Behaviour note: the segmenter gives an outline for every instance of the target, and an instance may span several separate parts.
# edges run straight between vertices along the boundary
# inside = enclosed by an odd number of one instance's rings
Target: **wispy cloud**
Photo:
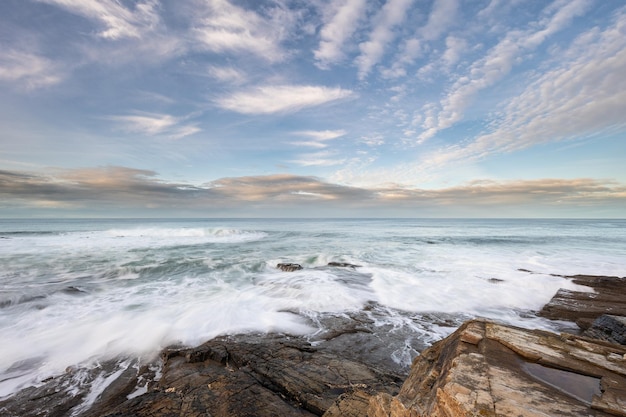
[[[416,30],[416,34],[412,37],[404,40],[400,49],[393,60],[391,68],[381,70],[383,77],[388,78],[397,78],[406,76],[407,67],[414,64],[417,59],[429,48],[428,43],[439,38],[451,28],[456,22],[458,18],[458,0],[435,0],[429,13],[427,23],[423,26]],[[448,59],[455,57],[451,50]]]
[[[373,67],[380,62],[385,53],[386,48],[394,39],[396,35],[395,28],[405,20],[407,10],[412,4],[414,0],[388,0],[374,19],[376,23],[374,28],[370,34],[369,40],[360,44],[359,47],[361,53],[357,58],[355,62],[357,66],[359,79],[365,79]]]
[[[353,92],[347,89],[307,85],[268,85],[233,93],[217,99],[214,103],[220,108],[244,114],[267,114],[296,112],[305,108],[317,106],[353,96]]]
[[[299,131],[293,132],[295,135],[302,136],[309,138],[310,140],[306,141],[302,141],[292,142],[293,145],[300,146],[312,147],[317,148],[324,148],[328,146],[326,142],[346,135],[347,132],[344,130],[327,130],[319,131],[310,130],[306,131]]]
[[[224,83],[238,85],[243,84],[248,81],[247,75],[242,71],[238,69],[231,67],[209,66],[208,69],[208,74],[212,77],[219,81]]]
[[[84,17],[97,22],[105,27],[98,35],[103,38],[114,40],[124,38],[139,38],[143,36],[145,32],[151,30],[159,24],[160,20],[158,12],[158,1],[154,0],[146,0],[135,2],[134,7],[130,8],[124,6],[120,1],[114,0],[38,0],[38,1],[55,5],[64,8],[70,12]]]
[[[320,151],[318,152],[308,153],[300,155],[295,159],[291,160],[290,162],[297,165],[307,167],[318,166],[324,166],[324,167],[341,165],[346,162],[346,158],[337,158],[337,156],[334,152],[326,151]]]
[[[206,50],[218,53],[244,53],[251,54],[270,62],[282,61],[287,55],[281,44],[293,23],[289,14],[283,13],[279,4],[268,10],[269,17],[264,16],[252,10],[243,8],[233,4],[227,0],[216,0],[199,4],[201,11],[197,17],[195,26],[192,32],[195,40]]]
[[[623,130],[626,126],[626,121],[623,116],[626,112],[626,59],[626,38],[622,35],[626,25],[626,13],[619,15],[613,25],[600,32],[595,29],[581,35],[569,49],[560,52],[554,59],[556,66],[538,76],[518,95],[501,106],[503,110],[484,133],[463,146],[448,147],[430,154],[424,164],[441,166],[457,161],[478,160],[495,153],[512,152],[538,144],[574,138],[580,138],[602,132]]]
[[[332,0],[329,5],[324,5],[324,9],[328,11],[324,24],[320,31],[320,40],[318,48],[314,52],[314,56],[316,60],[316,64],[319,68],[326,69],[331,65],[341,61],[344,57],[344,48],[346,43],[358,28],[360,21],[364,18],[366,10],[366,0]]]
[[[62,81],[64,77],[59,65],[52,61],[44,57],[28,52],[11,49],[0,51],[0,80],[10,82],[18,83],[28,90],[32,90],[53,85]]]
[[[139,112],[129,115],[120,115],[110,116],[106,118],[119,124],[121,129],[128,132],[137,133],[150,136],[161,135],[165,135],[173,139],[177,139],[197,133],[202,130],[193,124],[188,124],[182,123],[188,119],[185,117],[176,117],[166,114],[160,114],[152,113]]]
[[[119,167],[102,167],[85,169],[54,171],[45,176],[20,172],[0,171],[0,210],[13,207],[46,208],[51,215],[67,208],[97,209],[103,206],[109,216],[128,209],[181,210],[203,213],[248,205],[255,209],[264,208],[270,211],[298,207],[309,213],[319,212],[330,201],[336,210],[343,210],[347,214],[363,209],[378,212],[428,213],[434,215],[455,215],[485,212],[468,210],[489,208],[491,214],[507,215],[518,209],[520,213],[532,206],[536,214],[538,206],[553,213],[576,214],[578,209],[592,207],[617,209],[626,203],[626,186],[615,182],[587,179],[549,179],[501,182],[488,180],[477,181],[454,187],[431,190],[391,186],[374,188],[361,188],[329,183],[315,177],[280,174],[265,176],[223,178],[200,186],[162,181],[154,171]]]
[[[529,25],[529,29],[525,31],[511,31],[482,58],[473,63],[466,74],[457,79],[447,95],[442,100],[436,108],[429,104],[426,110],[429,113],[421,127],[425,130],[417,137],[420,143],[433,137],[440,131],[450,127],[462,119],[465,111],[479,92],[494,85],[508,74],[516,63],[524,54],[534,50],[550,36],[568,26],[573,19],[586,11],[590,5],[590,0],[576,0],[569,2],[556,2],[546,8],[547,16]]]

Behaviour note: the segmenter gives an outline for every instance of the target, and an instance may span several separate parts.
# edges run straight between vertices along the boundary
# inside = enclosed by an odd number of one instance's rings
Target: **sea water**
[[[428,343],[446,336],[465,318],[484,317],[520,326],[553,329],[557,324],[534,315],[560,288],[581,289],[559,275],[588,274],[626,276],[626,220],[522,220],[308,219],[288,220],[264,219],[152,220],[110,220],[0,220],[0,398],[62,372],[70,365],[88,366],[113,358],[151,357],[170,344],[194,346],[219,335],[247,332],[280,332],[307,336],[324,330],[322,317],[375,309],[375,318],[383,329],[402,327]],[[304,269],[285,273],[275,267],[280,262],[299,263]],[[328,262],[347,262],[359,268],[327,268]],[[448,326],[432,320],[443,315],[453,318]],[[410,357],[399,352],[396,360],[410,362]]]

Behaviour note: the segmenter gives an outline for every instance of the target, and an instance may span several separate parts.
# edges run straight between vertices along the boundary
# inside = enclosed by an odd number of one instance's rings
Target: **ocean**
[[[69,366],[94,367],[104,360],[152,357],[171,344],[195,346],[216,336],[247,332],[275,332],[311,336],[323,331],[327,318],[361,311],[373,317],[382,332],[401,331],[407,340],[393,355],[394,360],[407,366],[418,352],[410,345],[416,340],[429,344],[446,336],[467,318],[484,317],[519,326],[554,330],[565,325],[538,318],[535,314],[560,288],[581,289],[559,275],[581,274],[626,276],[626,220],[576,220],[358,219],[153,219],[65,220],[0,220],[0,398],[61,373]],[[275,266],[283,262],[299,263],[304,269],[285,273]],[[359,267],[328,267],[328,262],[345,262]]]

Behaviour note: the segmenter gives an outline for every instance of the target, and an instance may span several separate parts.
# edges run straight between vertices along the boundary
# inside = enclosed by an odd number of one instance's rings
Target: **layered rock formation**
[[[598,276],[577,275],[563,278],[571,279],[574,283],[588,287],[594,291],[585,292],[560,289],[548,304],[538,314],[550,319],[575,321],[583,331],[590,327],[593,321],[603,314],[607,314],[619,316],[626,316],[626,278]]]
[[[366,415],[370,417],[407,417],[526,416],[626,416],[626,347],[571,335],[558,335],[536,330],[527,330],[484,321],[470,321],[452,335],[423,352],[416,360],[408,377],[397,396],[378,394],[370,399]]]

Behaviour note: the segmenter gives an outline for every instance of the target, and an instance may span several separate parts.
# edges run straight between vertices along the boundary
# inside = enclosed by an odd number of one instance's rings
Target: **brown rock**
[[[595,319],[604,314],[608,314],[620,316],[626,316],[626,282],[626,278],[578,275],[563,278],[571,279],[576,284],[587,286],[594,290],[590,292],[583,292],[560,289],[548,304],[538,314],[549,319],[575,321],[583,329],[588,328]]]
[[[458,329],[455,333],[426,350],[415,360],[410,374],[396,397],[380,394],[371,398],[367,416],[372,417],[409,417],[523,416],[626,416],[626,361],[617,359],[626,354],[626,347],[614,345],[570,335],[559,335],[536,330],[528,330],[482,321],[470,321]]]
[[[293,263],[279,263],[278,265],[277,263],[277,268],[283,271],[288,272],[292,272],[294,271],[304,269],[301,265]]]

